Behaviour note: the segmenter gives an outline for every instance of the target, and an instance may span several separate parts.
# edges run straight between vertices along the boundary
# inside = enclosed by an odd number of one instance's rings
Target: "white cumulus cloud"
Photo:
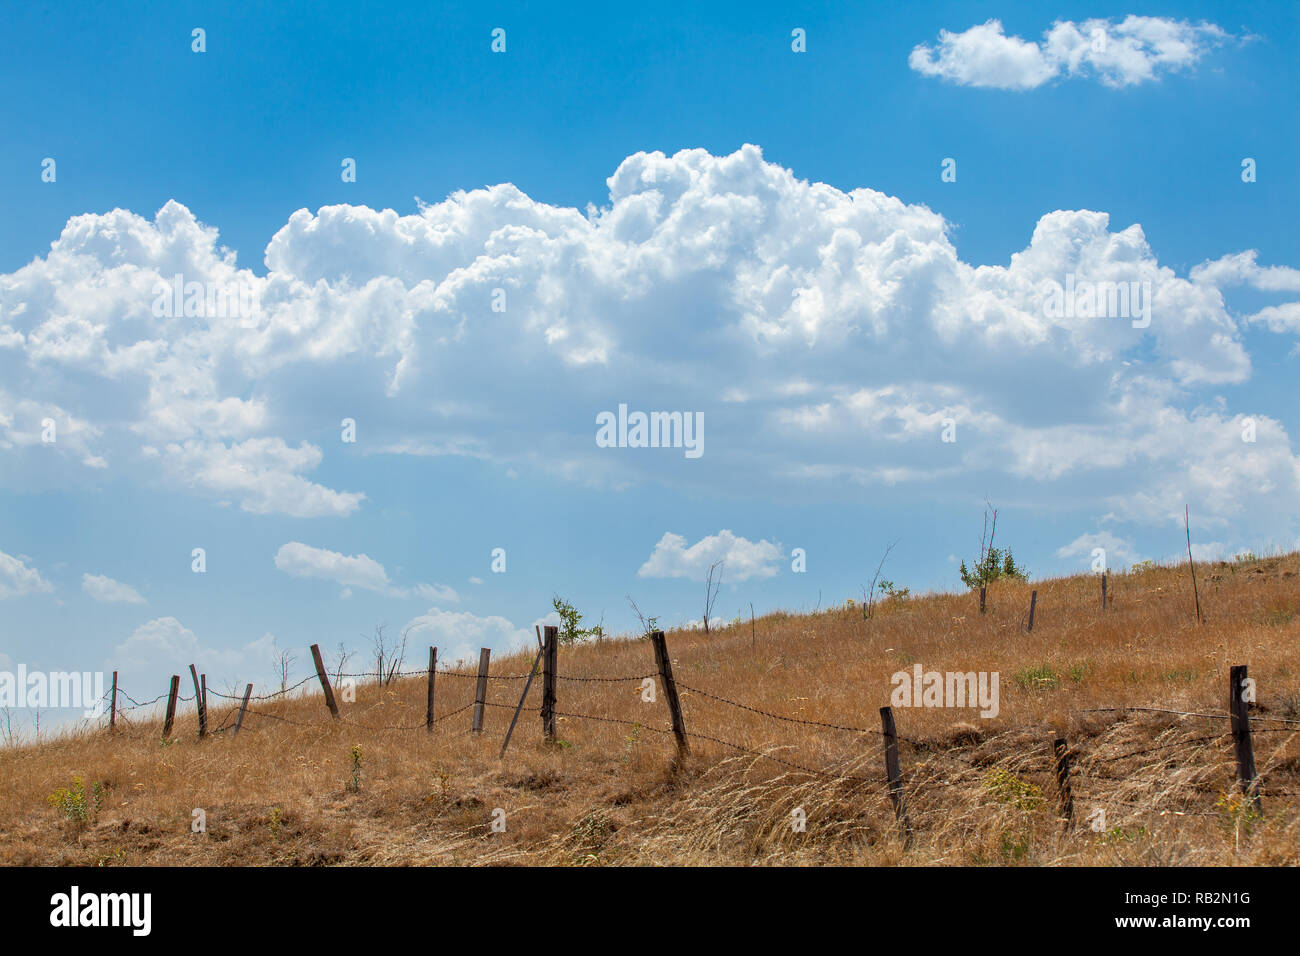
[[[40,576],[38,571],[27,563],[28,559],[24,556],[15,557],[0,551],[0,599],[22,596],[37,593],[50,593],[54,587]]]
[[[1034,89],[1060,76],[1090,76],[1111,87],[1125,87],[1156,80],[1160,74],[1189,68],[1229,35],[1219,27],[1205,22],[1197,24],[1156,17],[1130,15],[1119,21],[1094,18],[1080,22],[1056,21],[1038,42],[1006,35],[1001,20],[992,19],[961,32],[941,30],[936,46],[918,44],[909,55],[909,66],[917,72],[967,86],[1014,90]]]
[[[92,575],[86,572],[82,577],[82,591],[95,600],[106,603],[117,603],[140,604],[146,603],[145,599],[133,587],[103,575]]]
[[[431,601],[453,602],[460,599],[454,589],[441,585],[421,583],[408,588],[393,585],[384,566],[366,554],[348,555],[294,541],[286,543],[279,548],[274,559],[276,568],[293,577],[319,579],[333,582],[344,587],[344,597],[355,587],[401,598],[419,598]]]
[[[656,578],[685,578],[702,581],[706,579],[711,566],[718,562],[725,562],[722,572],[724,579],[739,582],[754,577],[773,577],[777,572],[777,564],[782,558],[781,546],[765,539],[754,542],[724,529],[689,546],[686,537],[667,531],[654,547],[649,557],[638,571],[638,576]]]
[[[175,201],[148,218],[125,210],[72,217],[46,254],[0,279],[0,488],[94,487],[107,468],[116,480],[179,489],[259,515],[342,518],[363,512],[367,494],[331,479],[333,456],[348,455],[362,479],[394,457],[464,455],[518,475],[533,471],[609,489],[655,481],[690,490],[738,486],[765,500],[802,494],[849,499],[866,486],[909,495],[1015,483],[1026,506],[1069,499],[1137,521],[1164,522],[1184,500],[1209,521],[1233,519],[1246,535],[1268,532],[1300,491],[1300,463],[1278,418],[1252,403],[1246,330],[1300,333],[1294,300],[1233,312],[1228,295],[1237,285],[1296,300],[1296,268],[1259,262],[1255,251],[1233,252],[1181,274],[1158,257],[1139,223],[1115,223],[1105,210],[1053,210],[1024,225],[1025,245],[1002,263],[977,265],[960,258],[943,215],[870,188],[844,189],[800,179],[750,144],[724,156],[697,149],[629,155],[606,180],[607,201],[584,210],[542,203],[508,183],[457,193],[408,214],[347,204],[294,212],[265,248],[266,276],[239,269],[212,229]],[[703,458],[595,446],[595,416],[619,407],[703,413],[709,438]],[[200,282],[253,284],[261,307],[256,321],[155,315],[153,285],[178,273]],[[1051,311],[1046,290],[1069,282],[1149,287],[1149,325],[1101,310]],[[334,582],[374,590],[374,567],[334,562]],[[1182,61],[1172,38],[1123,20],[1162,51],[1155,73]],[[325,440],[346,413],[366,439],[352,446]],[[1239,441],[1241,416],[1261,422],[1258,443]],[[61,422],[56,444],[39,440],[44,417]],[[396,585],[379,585],[440,602],[450,595]],[[938,441],[950,421],[957,441]]]
[[[533,627],[517,628],[506,618],[499,616],[480,616],[467,612],[447,611],[435,607],[409,621],[402,631],[413,641],[439,647],[439,661],[448,663],[477,661],[480,648],[486,647],[498,654],[505,654],[537,646]],[[553,624],[558,622],[549,618],[543,622]]]

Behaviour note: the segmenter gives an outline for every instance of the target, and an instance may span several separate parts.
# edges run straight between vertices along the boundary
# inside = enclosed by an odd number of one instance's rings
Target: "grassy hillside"
[[[643,702],[641,680],[559,680],[559,745],[541,740],[541,682],[536,680],[504,761],[497,754],[523,679],[491,680],[483,736],[469,734],[475,681],[469,673],[438,675],[436,731],[424,732],[425,680],[362,683],[339,723],[332,722],[318,693],[256,703],[237,739],[227,701],[209,716],[218,733],[198,741],[192,704],[180,711],[172,742],[160,743],[160,723],[137,716],[111,735],[103,729],[0,752],[0,864],[890,864],[1296,864],[1300,855],[1300,555],[1199,567],[1205,623],[1197,625],[1187,569],[1158,567],[1110,577],[1111,608],[1103,610],[1095,576],[993,586],[986,615],[966,593],[885,602],[868,622],[854,606],[805,615],[774,614],[711,634],[675,631],[668,639],[692,751],[677,767],[664,696]],[[879,707],[890,702],[891,675],[920,663],[925,670],[999,673],[999,714],[983,720],[975,709],[895,707],[905,785],[915,837],[905,849],[887,796],[880,735]],[[1262,818],[1234,795],[1234,760],[1227,720],[1123,708],[1226,714],[1229,665],[1246,663],[1258,689],[1253,715],[1255,759],[1264,783]],[[652,648],[646,640],[609,640],[559,650],[562,678],[637,677],[655,672]],[[1074,753],[1075,828],[1065,828],[1056,816],[1051,743],[1065,735]],[[532,655],[493,660],[493,675],[518,678],[532,665]],[[1031,587],[1039,591],[1035,628],[1025,633]],[[47,799],[81,779],[85,811],[74,796]],[[195,808],[206,813],[206,834],[190,830]],[[1107,819],[1098,833],[1086,821],[1100,807]],[[807,817],[805,833],[791,826],[796,808]],[[491,829],[496,809],[504,810],[504,833]]]

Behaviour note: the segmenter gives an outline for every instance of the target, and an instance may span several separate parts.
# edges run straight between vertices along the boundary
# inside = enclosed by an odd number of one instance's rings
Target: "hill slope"
[[[1198,567],[1206,622],[1197,625],[1186,568],[1158,568],[1110,577],[1111,606],[1103,610],[1095,576],[993,586],[983,616],[974,595],[940,595],[885,603],[868,622],[856,606],[805,615],[774,614],[711,634],[675,631],[667,636],[691,751],[678,765],[662,688],[647,702],[642,678],[657,671],[648,640],[611,640],[559,650],[559,744],[541,740],[541,680],[535,680],[506,756],[497,756],[533,655],[493,660],[483,736],[469,734],[475,680],[470,672],[439,673],[435,682],[437,726],[426,734],[424,677],[362,683],[335,723],[316,692],[254,702],[239,737],[232,737],[233,703],[215,697],[209,719],[216,733],[197,740],[192,705],[179,713],[172,742],[160,743],[160,721],[129,712],[114,735],[102,729],[0,752],[0,864],[647,864],[1110,863],[1175,865],[1300,863],[1300,555]],[[926,671],[998,674],[997,715],[984,719],[977,708],[895,706],[904,786],[914,837],[905,848],[886,790],[879,708],[891,702],[893,674]],[[1128,708],[1224,715],[1230,665],[1247,664],[1258,689],[1252,720],[1255,758],[1263,783],[1263,816],[1238,797],[1228,720]],[[1066,737],[1073,759],[1074,827],[1057,818],[1052,740]],[[1034,630],[1025,633],[1031,586],[1038,594]],[[74,776],[83,782],[85,810],[75,796]],[[207,831],[191,831],[199,809]]]

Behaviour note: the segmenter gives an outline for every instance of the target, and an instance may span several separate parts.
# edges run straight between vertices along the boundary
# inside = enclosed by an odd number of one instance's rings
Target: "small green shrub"
[[[1053,668],[1045,664],[1034,667],[1022,669],[1013,675],[1014,682],[1023,690],[1038,690],[1056,688],[1060,682],[1060,676]]]
[[[553,607],[561,619],[558,637],[560,644],[572,644],[585,638],[594,637],[599,638],[604,636],[603,626],[599,625],[589,628],[581,628],[583,616],[574,606],[557,595],[553,599]],[[657,620],[652,617],[648,623],[651,630],[657,629]]]
[[[66,820],[77,825],[86,825],[93,822],[102,806],[105,787],[98,781],[93,781],[89,796],[85,791],[83,779],[77,776],[73,778],[71,787],[57,789],[47,797],[47,802],[61,812]]]
[[[1009,804],[1024,812],[1034,812],[1045,804],[1041,789],[1036,785],[1022,779],[1012,772],[1004,768],[993,768],[985,775],[984,782],[985,789],[989,792],[1000,802]]]

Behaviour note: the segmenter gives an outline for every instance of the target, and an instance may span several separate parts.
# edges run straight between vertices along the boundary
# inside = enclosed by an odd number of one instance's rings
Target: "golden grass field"
[[[878,730],[896,670],[993,671],[1000,673],[1000,714],[985,721],[973,709],[895,708],[914,840],[905,848],[886,793],[881,736],[779,721],[682,690],[686,729],[784,760],[785,764],[694,736],[688,758],[676,767],[665,698],[643,703],[640,682],[559,681],[557,710],[633,722],[625,725],[562,716],[557,746],[543,743],[539,716],[541,680],[535,680],[506,757],[497,754],[523,680],[491,680],[484,735],[472,737],[467,709],[424,731],[425,679],[362,683],[336,725],[317,692],[257,704],[234,740],[226,730],[199,741],[192,703],[180,709],[172,742],[160,743],[161,720],[135,716],[111,735],[101,727],[0,751],[0,863],[11,865],[754,865],[864,864],[971,865],[1274,865],[1300,863],[1300,554],[1253,561],[1197,566],[1205,623],[1197,625],[1187,567],[1161,567],[1110,576],[1111,608],[1103,610],[1095,575],[1039,581],[1035,631],[1024,632],[1031,584],[998,582],[982,616],[975,595],[931,595],[883,604],[868,622],[854,606],[801,615],[776,613],[710,634],[670,631],[667,640],[678,683],[780,715]],[[1228,721],[1101,708],[1147,707],[1224,714],[1231,664],[1246,664],[1259,689],[1252,715],[1256,763],[1263,781],[1262,818],[1237,796]],[[616,639],[559,649],[561,677],[646,676],[656,669],[648,640]],[[1056,814],[1050,743],[1062,733],[1074,752],[1075,827],[1066,828]],[[472,702],[475,680],[447,674],[436,680],[439,717]],[[84,814],[51,804],[49,796],[81,779],[89,804]],[[493,675],[523,675],[533,663],[531,653],[492,661]],[[211,727],[233,723],[231,708],[212,702]],[[206,833],[190,829],[195,807],[206,813]],[[1085,820],[1099,807],[1107,825],[1098,833]],[[353,788],[353,747],[360,752],[359,788]],[[497,808],[504,810],[505,832],[490,828]],[[806,815],[804,833],[791,826],[796,807]],[[421,667],[421,650],[404,666]]]

